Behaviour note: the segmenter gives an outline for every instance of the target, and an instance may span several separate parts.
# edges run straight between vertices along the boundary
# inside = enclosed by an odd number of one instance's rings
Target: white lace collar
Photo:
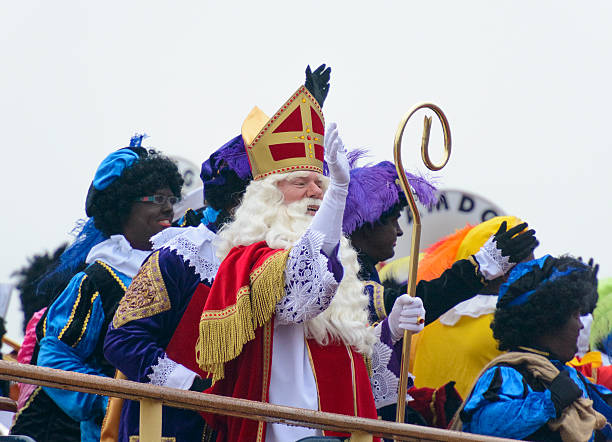
[[[185,227],[169,227],[164,229],[152,237],[150,240],[153,246],[153,250],[156,250],[164,246],[165,242],[166,243],[178,235],[185,233],[186,229]]]
[[[162,247],[176,252],[184,261],[190,265],[199,276],[202,281],[206,280],[211,281],[215,276],[220,263],[216,255],[212,242],[216,238],[215,234],[204,226],[201,224],[196,227],[177,228],[181,231],[171,233],[175,233]]]
[[[448,326],[453,326],[458,322],[461,317],[466,316],[477,318],[486,314],[494,313],[498,297],[495,295],[477,295],[469,299],[458,304],[439,317],[441,323]]]
[[[122,273],[131,278],[135,276],[142,264],[152,251],[145,251],[132,248],[123,235],[112,235],[110,238],[98,244],[91,249],[86,259],[86,263],[89,264],[99,260],[109,265],[114,269]]]

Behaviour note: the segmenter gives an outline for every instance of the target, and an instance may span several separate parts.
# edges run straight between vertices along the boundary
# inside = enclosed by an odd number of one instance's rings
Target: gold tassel
[[[244,345],[255,338],[255,330],[269,321],[274,314],[276,305],[284,295],[284,272],[289,251],[284,250],[276,253],[270,257],[250,275],[250,286],[242,286],[237,293],[236,304],[221,310],[203,312],[199,326],[199,336],[196,346],[196,360],[201,369],[212,374],[212,383],[224,378],[224,364],[238,356],[241,352]]]
[[[256,274],[251,274],[251,280],[252,294],[251,298],[254,315],[254,328],[262,326],[269,320],[275,312],[276,305],[285,295],[284,287],[285,283],[285,271],[289,250],[279,252],[268,258],[260,268],[262,270]]]

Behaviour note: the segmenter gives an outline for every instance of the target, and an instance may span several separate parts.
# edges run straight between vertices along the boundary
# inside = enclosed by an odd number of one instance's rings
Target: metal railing
[[[121,380],[11,362],[0,361],[0,378],[23,383],[122,398],[140,402],[141,411],[140,440],[144,442],[159,442],[161,438],[162,405],[210,413],[233,416],[272,423],[283,423],[291,425],[349,433],[353,442],[371,441],[373,436],[409,441],[480,441],[485,442],[508,441],[509,439],[490,437],[432,428],[302,409],[228,397],[152,385],[125,380]]]

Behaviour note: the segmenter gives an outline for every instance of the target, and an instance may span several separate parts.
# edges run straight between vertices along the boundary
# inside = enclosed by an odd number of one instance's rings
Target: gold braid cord
[[[149,317],[171,309],[171,305],[169,297],[161,272],[159,265],[159,252],[154,252],[140,269],[138,273],[132,281],[127,291],[121,300],[117,310],[113,318],[113,327],[117,328],[131,321]]]
[[[385,308],[384,301],[384,285],[380,284],[375,281],[368,280],[364,282],[364,288],[372,287],[372,294],[373,304],[379,321],[381,321],[388,316]]]
[[[244,345],[255,338],[255,330],[265,324],[271,319],[275,312],[276,305],[285,295],[284,287],[285,283],[284,276],[289,250],[281,250],[265,260],[263,264],[250,273],[250,285],[241,287],[238,291],[235,304],[224,309],[215,311],[205,310],[202,314],[199,327],[199,336],[196,346],[196,359],[199,365],[203,370],[212,374],[213,383],[224,378],[224,364],[238,356],[241,352]]]

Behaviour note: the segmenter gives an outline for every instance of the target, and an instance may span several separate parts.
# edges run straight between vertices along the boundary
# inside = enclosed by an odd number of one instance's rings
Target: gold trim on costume
[[[102,266],[106,271],[110,273],[112,277],[113,277],[123,290],[124,292],[127,291],[127,287],[121,279],[110,266],[103,262],[98,260],[99,261],[95,261]]]
[[[351,347],[345,344],[345,347],[348,352],[351,363],[351,372],[352,382],[353,396],[354,412],[354,416],[358,416],[357,396],[356,389],[356,380],[354,360],[353,355],[351,349]]]
[[[131,321],[150,317],[163,312],[170,310],[171,306],[170,300],[159,265],[159,252],[155,252],[151,256],[141,268],[133,280],[125,294],[122,298],[113,319],[113,327],[117,328]]]
[[[371,358],[367,356],[362,354],[364,361],[365,366],[368,373],[368,377],[371,378],[373,375],[372,360]]]
[[[480,271],[480,265],[475,258],[471,255],[468,257],[468,261],[475,267],[475,274],[482,284],[486,284],[486,281],[484,277]]]
[[[204,311],[200,319],[198,340],[196,346],[196,360],[202,370],[212,374],[212,383],[224,378],[224,364],[238,356],[246,343],[255,338],[255,330],[269,321],[274,314],[276,305],[285,295],[284,286],[284,272],[289,250],[279,250],[265,260],[263,264],[253,271],[250,275],[250,286],[243,286],[238,291],[235,304],[222,310],[210,311]]]
[[[268,402],[268,377],[270,369],[271,348],[272,340],[272,326],[270,321],[264,325],[263,334],[263,353],[263,371],[262,388],[262,402]]]
[[[82,329],[77,340],[73,345],[72,343],[72,347],[75,348],[76,346],[80,341],[86,330],[88,323],[89,320],[91,316],[94,304],[95,299],[99,296],[99,292],[97,290],[92,296],[91,300],[91,304],[85,319],[83,325]]]
[[[263,355],[262,359],[263,363],[262,372],[262,394],[261,401],[267,404],[268,400],[269,379],[268,378],[270,369],[272,344],[272,325],[270,321],[264,325],[263,334]],[[263,421],[258,421],[257,442],[263,442],[263,432],[264,428],[267,423]]]
[[[384,287],[380,284],[375,281],[369,280],[364,281],[364,287],[372,287],[373,291],[372,293],[373,303],[377,316],[380,322],[387,317],[387,314],[384,303]]]
[[[43,328],[43,337],[46,336],[47,324],[47,319],[48,315],[44,315]]]
[[[87,278],[86,274],[81,281],[79,285],[79,288],[77,298],[74,304],[73,305],[71,313],[69,318],[66,324],[62,329],[60,333],[59,332],[58,341],[59,339],[60,341],[64,334],[67,330],[72,322],[73,321],[76,310],[81,298],[81,291],[83,283]],[[46,322],[46,317],[45,320]]]
[[[13,420],[13,425],[14,425],[19,417],[31,404],[34,399],[43,387],[39,386],[31,393],[31,394],[22,408],[18,410],[18,412],[14,415]]]
[[[435,403],[437,395],[437,390],[434,390],[429,406],[432,416],[433,426],[437,428],[438,415],[435,408]]]

